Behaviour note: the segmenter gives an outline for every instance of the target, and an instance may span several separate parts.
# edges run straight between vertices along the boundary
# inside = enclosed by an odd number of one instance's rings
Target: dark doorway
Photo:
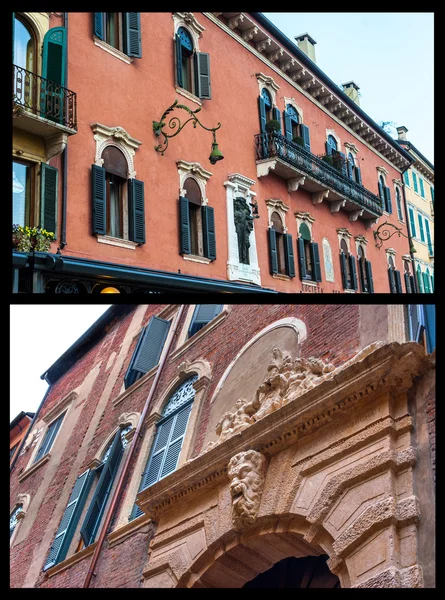
[[[250,581],[245,584],[242,588],[339,588],[340,584],[339,580],[329,569],[326,563],[328,555],[321,555],[319,556],[311,556],[303,558],[297,558],[291,557],[284,559],[277,563],[270,569],[260,574]]]

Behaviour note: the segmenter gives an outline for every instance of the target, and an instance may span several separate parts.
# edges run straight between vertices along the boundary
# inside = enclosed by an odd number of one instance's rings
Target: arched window
[[[201,207],[202,201],[202,195],[198,184],[191,176],[184,181],[184,188],[189,205],[190,242],[191,244],[191,254],[198,256],[204,256],[203,236],[202,215]]]
[[[333,135],[329,135],[327,139],[326,146],[326,150],[328,155],[334,155],[337,153],[338,149],[337,142]]]
[[[298,255],[299,261],[300,277],[302,281],[307,280],[320,282],[322,280],[318,245],[319,244],[311,241],[311,232],[307,224],[304,222],[299,225],[299,236],[297,240]]]
[[[36,46],[35,36],[31,27],[23,20],[21,16],[15,15],[14,21],[13,56],[13,62],[15,65],[33,73],[35,72]]]
[[[358,261],[360,280],[361,292],[368,292],[367,280],[366,276],[365,267],[365,256],[364,251],[361,245],[359,244],[357,249],[358,251]]]
[[[380,175],[379,177],[379,181],[378,185],[379,189],[379,196],[382,202],[383,208],[385,208],[385,198],[384,191],[386,186],[385,181],[383,175]]]
[[[143,474],[139,491],[144,490],[176,470],[186,431],[187,426],[195,395],[194,382],[198,379],[198,375],[193,375],[186,380],[173,392],[164,408],[161,419],[157,423],[156,432],[151,451]],[[135,503],[130,519],[134,519],[144,513]]]
[[[113,237],[119,238],[128,239],[128,232],[124,232],[124,203],[127,210],[127,197],[126,193],[127,173],[127,162],[122,152],[117,148],[113,146],[107,146],[104,150],[102,156],[104,163],[106,187],[106,213],[107,217],[106,226],[106,234]]]
[[[393,256],[389,254],[388,257],[388,273],[390,289],[391,293],[404,293],[402,288],[400,271],[396,269],[395,261]]]
[[[181,229],[180,234],[181,245],[180,252],[183,255],[190,255],[208,258],[210,260],[216,260],[216,237],[214,213],[214,208],[204,204],[201,189],[196,180],[192,177],[187,177],[182,185],[186,196],[180,196],[179,200],[180,208],[180,225]]]
[[[273,212],[271,216],[271,220],[273,225],[272,228],[275,232],[276,246],[277,257],[278,267],[278,272],[282,274],[286,274],[285,254],[284,243],[284,233],[282,221],[280,216],[277,212]]]
[[[273,108],[271,95],[270,94],[266,88],[263,88],[261,93],[261,97],[264,103],[265,111],[266,122],[272,119],[273,117],[272,108]]]
[[[354,157],[353,156],[351,152],[349,152],[348,155],[348,161],[347,165],[348,171],[348,175],[350,179],[356,180],[355,170],[356,170]]]
[[[392,209],[391,194],[390,188],[386,186],[385,178],[380,173],[378,182],[379,196],[381,200],[383,210],[390,214],[392,213]]]
[[[23,505],[20,504],[14,509],[10,517],[10,538],[11,538],[17,526],[18,522],[18,516],[23,510]]]
[[[401,196],[400,191],[398,187],[395,188],[396,197],[396,201],[398,218],[399,220],[403,221],[403,216],[402,207]]]
[[[193,93],[194,93],[193,77],[193,61],[192,59],[194,50],[192,37],[188,31],[184,28],[180,27],[177,32],[177,51],[178,63],[177,67],[178,71],[178,84],[185,89]]]
[[[352,273],[350,255],[346,241],[343,238],[340,243],[340,257],[342,277],[343,285],[344,289],[354,289],[352,277]]]
[[[285,125],[285,134],[287,139],[294,140],[294,138],[298,138],[301,137],[300,128],[300,121],[298,113],[296,109],[291,105],[287,105],[286,110],[284,115]]]

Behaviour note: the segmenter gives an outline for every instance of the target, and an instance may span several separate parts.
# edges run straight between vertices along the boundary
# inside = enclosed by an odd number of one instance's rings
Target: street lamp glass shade
[[[218,145],[215,141],[212,144],[212,150],[209,159],[212,165],[216,164],[216,162],[222,160],[224,157],[220,150],[218,149]]]

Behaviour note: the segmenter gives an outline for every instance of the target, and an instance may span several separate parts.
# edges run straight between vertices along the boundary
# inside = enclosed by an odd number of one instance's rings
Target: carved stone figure
[[[250,264],[249,256],[250,240],[250,234],[253,229],[253,218],[250,213],[250,211],[245,198],[241,197],[234,198],[234,217],[235,227],[238,238],[239,262],[245,264]]]
[[[288,386],[286,403],[322,382],[325,378],[325,376],[335,370],[335,366],[330,363],[326,363],[319,359],[313,358],[296,358],[293,364],[292,373],[288,380]]]
[[[255,521],[259,508],[265,477],[266,460],[265,456],[260,453],[253,450],[239,453],[232,457],[228,465],[228,475],[231,480],[230,489],[232,500],[232,518],[235,528],[238,530]]]
[[[253,423],[252,415],[255,413],[258,407],[252,402],[248,402],[245,398],[241,398],[236,401],[237,410],[233,413],[228,412],[223,415],[216,427],[216,432],[222,442],[236,432],[244,429]]]

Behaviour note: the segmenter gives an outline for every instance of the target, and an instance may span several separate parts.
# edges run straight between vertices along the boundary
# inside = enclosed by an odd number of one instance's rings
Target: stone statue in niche
[[[239,262],[245,264],[250,264],[249,256],[250,240],[250,235],[253,230],[253,222],[254,218],[252,216],[246,200],[242,197],[236,197],[234,200],[234,217],[235,227],[238,239]]]
[[[237,454],[231,458],[228,464],[228,475],[231,480],[230,489],[232,500],[232,520],[236,529],[240,529],[254,522],[259,509],[262,492],[264,485],[266,466],[266,460],[265,456],[258,452],[253,450],[249,450]]]

